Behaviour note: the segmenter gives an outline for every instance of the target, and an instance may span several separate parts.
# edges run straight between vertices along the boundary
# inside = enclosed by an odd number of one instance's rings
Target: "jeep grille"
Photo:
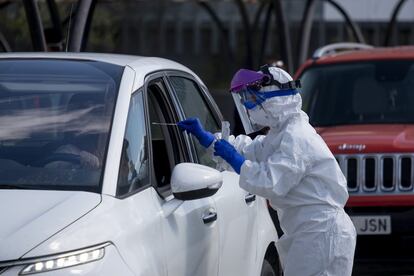
[[[348,182],[348,191],[354,193],[375,192],[379,193],[383,192],[394,193],[399,193],[413,190],[414,182],[414,165],[413,167],[414,154],[358,154],[354,155],[337,155],[335,156]]]

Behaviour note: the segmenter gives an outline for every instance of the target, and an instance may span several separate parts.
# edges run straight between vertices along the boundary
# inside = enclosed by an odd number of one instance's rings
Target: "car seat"
[[[100,125],[101,120],[103,120],[104,112],[104,95],[101,93],[78,93],[71,97],[67,105],[67,112],[74,119],[68,124],[69,131],[65,131],[65,143],[75,144],[81,150],[96,154],[98,142],[105,134],[96,127]]]

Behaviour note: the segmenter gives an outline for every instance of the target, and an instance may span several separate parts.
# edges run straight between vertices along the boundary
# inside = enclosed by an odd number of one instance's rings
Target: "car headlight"
[[[33,258],[25,260],[17,261],[12,264],[16,265],[27,265],[20,271],[19,275],[27,275],[55,270],[88,263],[99,260],[103,258],[105,253],[105,247],[112,244],[108,242],[106,243],[82,249],[64,253],[60,254],[53,255],[46,257]]]

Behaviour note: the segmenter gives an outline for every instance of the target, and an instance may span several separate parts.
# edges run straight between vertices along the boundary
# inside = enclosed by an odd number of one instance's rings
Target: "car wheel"
[[[266,259],[264,259],[262,266],[262,268],[260,276],[279,276],[283,275],[281,270],[279,266],[276,267],[272,266],[270,262]]]

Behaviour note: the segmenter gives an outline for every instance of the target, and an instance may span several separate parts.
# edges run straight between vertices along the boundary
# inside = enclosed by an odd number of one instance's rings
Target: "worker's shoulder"
[[[308,117],[299,116],[291,119],[287,121],[284,128],[285,130],[284,132],[289,135],[290,133],[296,139],[304,139],[308,136],[312,135],[316,133],[314,128],[309,124]]]
[[[312,126],[305,120],[297,120],[287,125],[286,130],[282,138],[282,143],[287,146],[297,149],[299,151],[307,152],[315,150],[316,151],[318,150],[320,142],[320,137]]]

